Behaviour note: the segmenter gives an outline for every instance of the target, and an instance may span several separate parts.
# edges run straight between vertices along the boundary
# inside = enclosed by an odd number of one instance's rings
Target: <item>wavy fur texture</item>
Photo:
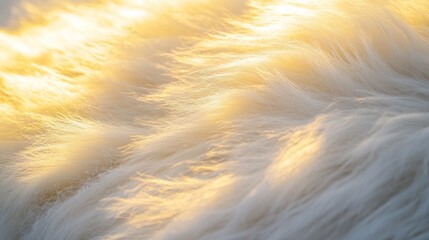
[[[26,1],[16,6],[8,26],[0,34],[0,239],[48,240],[113,239],[287,239],[294,240],[339,239],[429,239],[429,3],[425,0],[319,0],[294,1],[290,0],[130,0],[98,1],[85,0],[65,3],[50,1]]]

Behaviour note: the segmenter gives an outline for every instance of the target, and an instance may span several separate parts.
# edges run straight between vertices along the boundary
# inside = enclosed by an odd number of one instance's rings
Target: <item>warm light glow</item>
[[[375,171],[398,173],[396,184],[402,193],[407,181],[425,177],[421,170],[395,168],[426,162],[425,153],[411,138],[403,145],[413,145],[411,151],[400,149],[401,162],[395,162],[394,156],[385,142],[403,141],[407,128],[425,141],[428,91],[426,87],[428,74],[428,1],[314,0],[100,0],[58,1],[20,0],[14,6],[12,22],[0,30],[0,238],[11,239],[281,239],[283,229],[291,227],[291,235],[298,232],[304,236],[312,218],[323,227],[320,239],[344,239],[324,237],[330,234],[346,234],[337,225],[344,224],[355,230],[350,222],[361,216],[352,212],[362,208],[357,201],[344,201],[342,194],[364,185],[356,180],[365,170],[376,182]],[[367,204],[381,211],[392,194],[384,188],[389,181],[380,180],[371,191],[383,197],[383,203]],[[338,211],[327,196],[345,204]],[[391,126],[384,132],[377,132],[385,119]],[[289,225],[284,223],[294,218],[299,219]],[[409,228],[410,232],[420,233],[420,229]],[[406,172],[413,172],[413,177],[402,175]]]
[[[0,63],[2,71],[0,76],[4,89],[15,99],[4,103],[10,108],[19,107],[29,107],[34,110],[41,108],[45,109],[50,106],[63,105],[73,101],[78,101],[89,90],[85,87],[93,80],[93,76],[103,74],[104,68],[108,67],[114,59],[115,55],[120,53],[120,49],[111,48],[113,43],[123,41],[132,42],[133,38],[129,28],[138,24],[145,19],[147,6],[143,9],[141,1],[124,1],[102,2],[96,4],[70,6],[64,10],[60,9],[47,12],[32,12],[36,19],[40,17],[40,22],[22,22],[17,30],[10,32],[3,29],[0,33],[1,58],[5,60]],[[108,61],[99,62],[100,58]]]

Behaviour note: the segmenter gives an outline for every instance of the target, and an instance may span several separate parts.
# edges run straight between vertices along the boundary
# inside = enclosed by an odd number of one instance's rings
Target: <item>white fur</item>
[[[11,61],[0,66],[0,99],[16,110],[0,115],[0,154],[0,239],[68,239],[288,239],[292,240],[331,239],[429,239],[429,14],[429,4],[425,1],[369,1],[325,0],[321,1],[261,0],[134,1],[120,0],[90,5],[84,2],[68,8],[54,7],[48,11],[64,11],[90,21],[97,9],[102,12],[94,26],[107,31],[83,33],[90,40],[78,43],[64,39],[57,49],[34,40],[23,42],[41,50],[34,56],[8,50],[5,56]],[[59,87],[68,93],[56,98],[57,89],[32,95],[7,85],[5,78],[27,75],[17,68],[26,61],[40,67],[36,69],[62,83]],[[144,17],[117,18],[120,6],[148,10]],[[12,30],[3,30],[0,40],[5,48],[12,43],[3,39],[15,39]],[[40,60],[47,52],[53,60]],[[75,50],[77,58],[67,55]]]

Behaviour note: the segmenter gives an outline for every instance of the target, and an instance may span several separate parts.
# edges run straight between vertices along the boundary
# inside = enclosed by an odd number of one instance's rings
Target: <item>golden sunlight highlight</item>
[[[428,168],[429,114],[429,3],[424,0],[391,0],[387,1],[355,0],[80,0],[74,1],[0,0],[0,14],[12,15],[7,23],[0,15],[0,91],[0,240],[151,239],[256,239],[272,240],[285,239],[429,239],[429,234],[429,173]]]
[[[95,63],[100,59],[111,59],[120,49],[112,49],[108,43],[116,42],[130,35],[126,33],[135,22],[135,18],[145,17],[145,10],[132,10],[141,8],[139,3],[135,1],[121,1],[113,3],[100,3],[96,5],[69,7],[64,10],[58,10],[48,11],[47,14],[40,12],[30,12],[36,19],[41,17],[41,22],[21,22],[19,28],[11,32],[4,31],[0,33],[1,46],[7,46],[7,49],[2,49],[2,58],[9,61],[2,61],[1,67],[2,71],[1,77],[5,92],[14,97],[14,101],[7,102],[2,104],[17,106],[37,110],[37,108],[47,108],[51,105],[56,106],[76,101],[78,97],[85,93],[86,87],[91,77],[101,73],[103,65]],[[49,18],[49,22],[42,21]],[[115,28],[108,27],[114,24]]]

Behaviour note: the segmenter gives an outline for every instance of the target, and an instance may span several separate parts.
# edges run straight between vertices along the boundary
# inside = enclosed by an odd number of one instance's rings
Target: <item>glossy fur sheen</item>
[[[429,3],[425,0],[319,0],[144,0],[86,1],[23,1],[15,6],[11,17],[0,34],[0,240],[51,240],[194,239],[217,240],[239,239],[302,240],[339,239],[355,240],[372,239],[429,239]]]

